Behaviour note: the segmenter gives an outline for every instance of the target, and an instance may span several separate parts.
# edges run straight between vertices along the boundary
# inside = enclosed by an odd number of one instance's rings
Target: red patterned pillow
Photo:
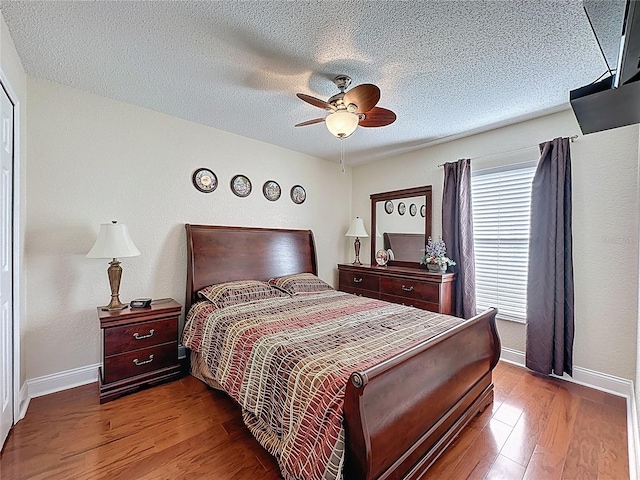
[[[329,290],[334,290],[331,286],[316,276],[310,273],[301,273],[269,279],[269,284],[283,291],[293,295],[304,293],[311,293]]]
[[[257,300],[279,297],[289,296],[284,293],[264,282],[253,280],[243,280],[210,285],[199,291],[197,295],[212,302],[219,308]]]

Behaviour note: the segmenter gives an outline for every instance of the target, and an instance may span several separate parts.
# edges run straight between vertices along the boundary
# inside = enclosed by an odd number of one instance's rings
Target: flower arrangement
[[[436,265],[445,270],[450,266],[455,266],[457,263],[446,256],[446,246],[444,241],[440,238],[435,242],[429,235],[427,244],[424,250],[424,254],[420,261],[420,264],[431,265]]]

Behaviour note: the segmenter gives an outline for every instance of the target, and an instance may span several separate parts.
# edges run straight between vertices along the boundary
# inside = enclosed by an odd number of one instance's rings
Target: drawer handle
[[[407,287],[404,286],[406,285],[402,285],[402,287],[401,287],[403,291],[408,292],[409,292],[413,291],[414,287],[413,286]]]
[[[137,332],[133,334],[133,337],[137,340],[141,340],[145,339],[150,338],[154,335],[154,329],[150,329],[149,333],[145,335],[139,335]]]
[[[148,360],[141,361],[137,359],[137,358],[133,360],[133,362],[136,366],[140,366],[151,363],[153,360],[155,355],[151,354]]]
[[[353,282],[356,283],[361,283],[363,280],[363,278],[355,278],[354,276]]]

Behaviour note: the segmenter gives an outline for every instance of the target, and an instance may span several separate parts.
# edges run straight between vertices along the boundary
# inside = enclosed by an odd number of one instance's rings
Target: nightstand
[[[103,338],[102,347],[102,366],[99,371],[100,403],[104,403],[144,387],[180,378],[182,370],[178,358],[178,320],[183,307],[172,299],[161,299],[152,301],[151,307],[113,311],[104,311],[97,308]]]

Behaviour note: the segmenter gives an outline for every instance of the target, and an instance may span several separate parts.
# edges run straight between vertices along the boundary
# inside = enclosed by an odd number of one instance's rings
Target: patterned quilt
[[[367,368],[464,321],[457,318],[330,290],[319,293],[261,300],[220,308],[208,302],[200,302],[194,305],[188,315],[183,340],[187,347],[201,355],[215,380],[242,408],[244,421],[254,436],[277,459],[284,480],[340,479],[344,460],[344,429],[342,423],[344,393],[350,374]]]

